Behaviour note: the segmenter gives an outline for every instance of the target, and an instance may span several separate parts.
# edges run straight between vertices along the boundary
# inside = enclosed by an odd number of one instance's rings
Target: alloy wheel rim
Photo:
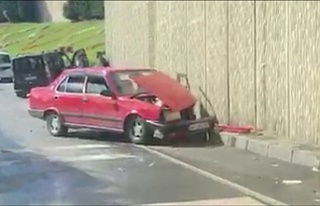
[[[132,134],[136,139],[141,138],[144,132],[144,130],[143,125],[141,121],[135,120],[137,121],[134,121],[132,129]]]
[[[59,117],[55,115],[55,116],[52,117],[50,123],[50,128],[53,133],[55,133],[59,131],[60,126],[60,122]]]

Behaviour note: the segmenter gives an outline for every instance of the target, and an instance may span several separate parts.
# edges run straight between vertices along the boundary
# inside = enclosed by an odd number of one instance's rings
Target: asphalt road
[[[154,146],[146,147],[133,145],[122,140],[119,136],[85,130],[71,131],[67,138],[52,138],[46,130],[44,122],[30,117],[27,112],[27,100],[16,97],[13,92],[11,84],[0,84],[0,205],[16,204],[41,204],[46,205],[50,204],[93,205],[101,204],[105,205],[126,204],[155,204],[164,203],[181,205],[186,202],[192,205],[199,204],[222,205],[226,204],[233,205],[266,205],[283,203],[293,205],[320,205],[320,175],[309,168],[291,165],[280,161],[263,158],[249,153],[230,148],[209,145],[189,143],[180,143],[170,146]],[[302,184],[285,184],[282,180],[300,180]]]

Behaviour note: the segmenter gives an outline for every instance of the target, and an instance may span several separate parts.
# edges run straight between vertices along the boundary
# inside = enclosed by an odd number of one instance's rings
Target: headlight
[[[164,120],[167,122],[181,119],[181,115],[180,112],[164,111],[163,110]]]

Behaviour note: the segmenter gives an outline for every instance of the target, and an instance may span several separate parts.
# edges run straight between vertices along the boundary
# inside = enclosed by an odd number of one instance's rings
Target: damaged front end
[[[194,105],[181,110],[182,111],[176,111],[172,110],[169,106],[165,105],[158,97],[152,95],[141,97],[137,98],[142,101],[147,102],[156,106],[159,107],[159,117],[158,121],[147,120],[147,125],[153,133],[153,137],[158,139],[183,137],[191,134],[208,132],[214,129],[218,122],[215,116],[211,117],[199,118],[197,120],[194,110]]]
[[[146,76],[138,76],[133,79],[140,86],[150,93],[144,97],[140,96],[140,100],[149,102],[160,107],[159,121],[147,121],[148,125],[154,132],[154,137],[162,139],[165,137],[170,137],[185,136],[192,133],[208,132],[213,129],[218,122],[216,116],[211,116],[197,119],[194,110],[197,99],[190,93],[191,92],[169,76],[158,71]]]
[[[214,117],[196,118],[196,115],[194,113],[194,108],[193,106],[178,112],[172,111],[168,108],[162,108],[160,114],[159,121],[147,121],[148,125],[154,132],[154,137],[157,138],[162,139],[166,137],[171,138],[177,137],[181,137],[196,133],[201,133],[208,132],[214,129],[217,123],[217,119]]]

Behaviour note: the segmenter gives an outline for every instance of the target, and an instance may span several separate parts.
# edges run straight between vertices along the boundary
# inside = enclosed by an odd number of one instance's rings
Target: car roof
[[[124,71],[142,71],[149,70],[151,71],[155,69],[147,68],[124,68],[116,67],[112,67],[94,66],[96,67],[79,68],[75,68],[63,70],[65,74],[82,73],[100,74],[106,74],[110,72]]]
[[[40,54],[27,54],[23,55],[19,55],[14,57],[13,60],[15,60],[25,58],[30,58],[39,57],[42,55]]]
[[[40,57],[47,54],[54,54],[59,52],[52,51],[48,51],[46,52],[39,53],[29,54],[21,54],[14,57],[13,59],[29,58]]]
[[[9,55],[9,53],[4,51],[0,51],[0,54],[3,55]]]

